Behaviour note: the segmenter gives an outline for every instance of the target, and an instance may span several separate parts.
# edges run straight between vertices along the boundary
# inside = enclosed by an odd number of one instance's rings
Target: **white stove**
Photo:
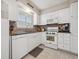
[[[57,42],[58,40],[57,39],[58,27],[51,27],[47,29],[46,38],[47,36],[46,40],[46,44],[44,44],[48,47],[52,48],[57,49],[57,44],[58,46]]]

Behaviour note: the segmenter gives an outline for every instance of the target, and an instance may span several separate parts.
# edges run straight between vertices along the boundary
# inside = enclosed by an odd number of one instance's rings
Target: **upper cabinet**
[[[43,14],[40,16],[40,24],[43,25],[55,23],[57,23],[58,19],[58,16],[56,12],[55,13],[51,13]]]
[[[40,15],[35,12],[34,13],[33,17],[34,15],[33,19],[34,21],[33,20],[33,25],[39,25],[40,17]]]
[[[8,8],[9,4],[8,6],[8,1],[1,0],[1,18],[9,19],[8,18],[9,15],[8,14]]]
[[[64,8],[66,9],[59,10],[58,15],[59,13],[58,18],[58,23],[70,23],[70,9],[68,8]]]
[[[40,18],[40,25],[46,25],[47,23],[47,16],[45,15],[41,15]]]
[[[42,14],[40,18],[42,18],[40,20],[40,24],[43,24],[41,25],[46,24],[59,23],[70,23],[70,8],[67,8],[53,12],[44,14]]]
[[[58,16],[57,12],[53,12],[55,13],[49,14],[47,21],[47,25],[48,24],[58,23]]]
[[[16,0],[9,0],[9,20],[11,20],[16,21],[17,19],[17,10],[18,12],[17,8],[17,4]]]

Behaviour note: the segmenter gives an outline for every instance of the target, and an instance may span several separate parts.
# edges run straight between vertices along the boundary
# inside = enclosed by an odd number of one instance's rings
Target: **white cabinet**
[[[28,35],[28,51],[30,51],[34,48],[35,42],[34,38],[30,35],[29,37]]]
[[[71,52],[76,53],[78,53],[78,36],[74,35],[72,35],[71,38]]]
[[[40,17],[40,16],[41,15],[37,14],[37,23],[33,25],[40,25],[40,21],[41,23],[40,19],[41,21]],[[35,20],[35,22],[36,22],[36,21]]]
[[[35,12],[34,15],[33,19],[34,17],[33,21],[34,19],[33,24],[34,25],[40,25],[40,15]]]
[[[50,15],[52,16],[48,19],[47,20],[47,24],[59,23],[58,22],[58,17],[55,13],[55,15]]]
[[[9,57],[9,30],[8,26],[9,28],[9,23],[8,19],[2,19],[1,17],[1,56],[2,54],[1,59],[9,59],[8,55]]]
[[[49,24],[58,23],[58,19],[59,11],[58,11],[48,14],[47,24]]]
[[[61,49],[65,50],[70,51],[70,39],[71,41],[70,37],[71,38],[69,33],[58,33],[58,48]]]
[[[29,44],[28,42],[29,47],[29,51],[30,51],[36,47],[38,43],[37,44],[36,37],[35,33],[31,33],[33,34],[29,34],[28,39]]]
[[[47,18],[49,18],[45,15],[41,15],[40,18],[40,25],[46,25],[47,23]]]
[[[42,32],[42,39],[41,37],[42,41],[42,44],[46,44],[47,40],[46,42],[46,32]]]
[[[1,18],[2,18],[8,19],[9,13],[8,15],[9,11],[8,13],[9,4],[8,6],[8,1],[1,0]]]
[[[58,21],[58,12],[51,12],[53,13],[42,14],[40,18],[40,24],[44,25],[49,24],[57,23]]]
[[[9,20],[11,20],[16,21],[17,17],[17,5],[16,0],[9,0]]]
[[[59,23],[70,23],[70,8],[64,8],[66,9],[58,10],[58,11],[45,14],[42,14],[40,18],[42,19],[40,19],[41,23],[42,24],[46,24]]]
[[[33,33],[29,34],[31,33],[22,35],[13,36],[12,39],[12,58],[15,59],[20,59],[24,56],[29,52],[42,43],[41,36],[41,32],[39,33]]]
[[[5,1],[6,0],[1,0],[1,59],[9,59],[9,27],[8,14],[8,7],[7,0]]]
[[[71,52],[76,53],[78,53],[78,3],[76,2],[74,3],[72,3],[70,7],[71,13]]]
[[[16,35],[16,37],[12,39],[12,59],[20,59],[25,55],[28,53],[28,47],[27,44],[28,46],[28,41],[26,37],[22,36],[18,37]]]
[[[58,15],[59,13],[58,18],[58,23],[70,23],[70,9],[68,8],[64,8],[66,9],[59,10]]]
[[[29,51],[30,51],[36,47],[41,44],[42,41],[41,36],[41,32],[39,33],[35,33],[29,34],[28,39],[29,39],[28,41],[29,43],[28,42],[29,47]]]

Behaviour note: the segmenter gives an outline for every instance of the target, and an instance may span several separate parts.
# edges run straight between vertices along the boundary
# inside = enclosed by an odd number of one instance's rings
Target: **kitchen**
[[[76,0],[5,0],[1,0],[1,32],[1,37],[2,35],[1,42],[1,59],[78,59],[78,14],[78,1]]]

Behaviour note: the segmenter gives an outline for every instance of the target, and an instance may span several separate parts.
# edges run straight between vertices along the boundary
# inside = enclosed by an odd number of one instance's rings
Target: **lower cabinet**
[[[42,40],[41,39],[41,32],[39,33],[34,33],[21,35],[13,36],[12,39],[12,59],[20,59],[27,54],[32,50],[39,45],[40,45]]]
[[[33,33],[28,35],[28,41],[29,51],[30,51],[42,43],[41,34],[43,33],[39,32],[41,33]]]
[[[46,32],[42,32],[42,39],[41,37],[42,41],[42,45],[43,43],[45,45],[47,41],[46,34]]]
[[[72,35],[71,38],[71,52],[74,53],[78,54],[78,35]]]
[[[58,48],[61,49],[68,51],[70,51],[70,42],[71,38],[69,33],[58,33]]]
[[[59,43],[58,46],[58,48],[63,50],[70,51],[70,45],[65,44],[61,43],[63,44]]]
[[[28,53],[28,41],[26,37],[18,37],[20,38],[16,38],[12,40],[12,59],[21,59],[24,55]]]
[[[78,36],[77,35],[73,35],[71,32],[71,34],[65,33],[58,33],[58,48],[64,50],[77,54],[78,54]]]

